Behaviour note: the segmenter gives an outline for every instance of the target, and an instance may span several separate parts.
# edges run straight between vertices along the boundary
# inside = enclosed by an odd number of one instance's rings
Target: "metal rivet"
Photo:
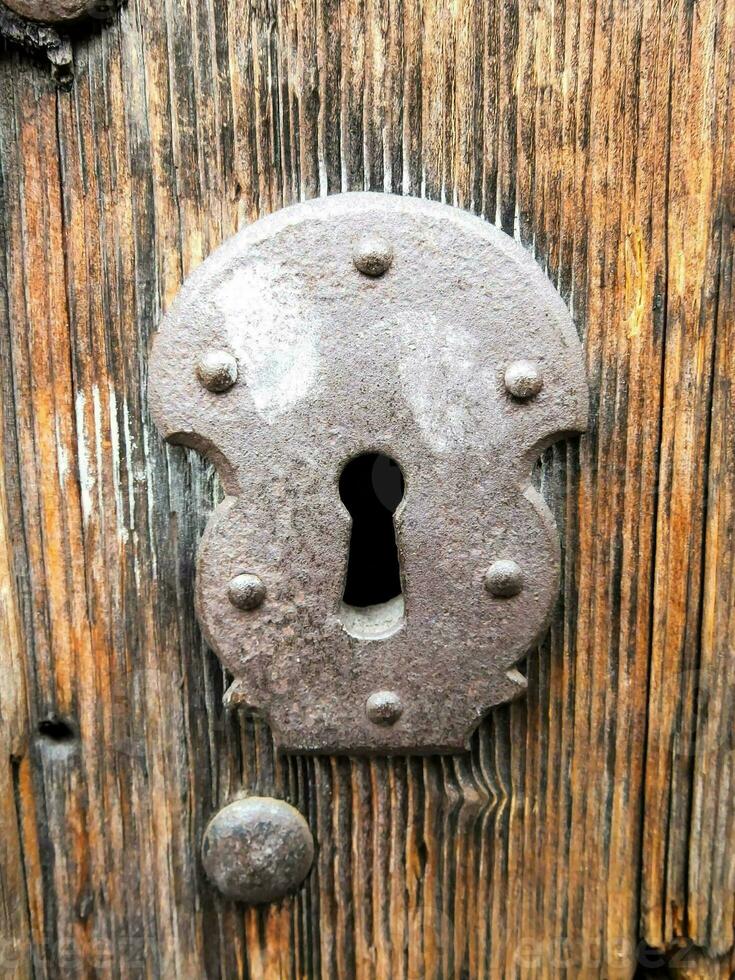
[[[251,904],[261,904],[279,899],[298,888],[310,870],[314,854],[314,843],[310,829],[301,813],[283,800],[264,797],[249,797],[229,804],[215,814],[205,830],[202,846],[202,861],[208,877],[224,896]]]
[[[353,262],[357,269],[364,274],[373,277],[378,277],[384,274],[391,266],[393,259],[393,249],[389,242],[380,236],[365,236],[357,244],[353,252]]]
[[[233,605],[242,610],[253,610],[262,604],[266,595],[266,588],[259,576],[247,573],[236,575],[229,583],[227,590],[228,598]]]
[[[498,560],[491,565],[485,576],[485,587],[489,593],[496,597],[512,597],[520,593],[523,586],[523,574],[519,565],[514,560]]]
[[[226,391],[234,385],[238,377],[238,367],[236,359],[226,351],[214,349],[210,349],[204,353],[197,364],[196,373],[202,385],[210,392],[219,393]]]
[[[379,691],[371,694],[366,703],[366,711],[368,719],[378,725],[390,726],[396,723],[403,713],[403,705],[398,695],[390,691]]]
[[[514,397],[521,400],[527,400],[537,395],[543,387],[543,378],[537,364],[527,360],[518,360],[510,364],[506,369],[504,378],[506,390]]]

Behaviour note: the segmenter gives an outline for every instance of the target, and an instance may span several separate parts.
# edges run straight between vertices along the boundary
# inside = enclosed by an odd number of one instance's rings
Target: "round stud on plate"
[[[389,242],[381,236],[372,235],[363,237],[357,244],[353,251],[353,261],[356,268],[365,275],[372,277],[382,276],[391,266],[393,259],[393,249]]]
[[[389,726],[395,724],[403,713],[403,705],[398,695],[390,691],[379,691],[371,694],[366,703],[366,713],[369,720],[378,725]]]
[[[523,585],[523,574],[519,565],[514,560],[498,560],[491,565],[485,576],[485,588],[493,597],[506,598],[513,597],[521,592]]]
[[[224,896],[250,904],[261,904],[277,900],[294,891],[300,886],[311,868],[314,854],[314,843],[310,829],[301,813],[285,801],[266,797],[249,797],[228,804],[215,815],[206,828],[202,845],[202,857],[204,868],[210,880]]]
[[[519,360],[511,363],[506,369],[504,379],[506,389],[510,395],[520,400],[529,400],[538,394],[543,386],[543,378],[537,364],[527,360]]]
[[[227,592],[229,600],[233,605],[242,610],[253,610],[262,604],[266,595],[266,587],[258,575],[244,573],[236,576],[229,582]]]
[[[201,356],[196,369],[197,375],[202,385],[209,391],[213,393],[221,393],[226,391],[234,385],[238,378],[238,367],[236,359],[229,353],[223,350],[209,349]]]

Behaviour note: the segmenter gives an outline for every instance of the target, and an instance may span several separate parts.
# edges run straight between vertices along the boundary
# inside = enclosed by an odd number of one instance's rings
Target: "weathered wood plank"
[[[75,83],[69,92],[56,91],[42,65],[10,51],[0,56],[0,201],[3,478],[0,487],[0,718],[0,957],[18,976],[487,977],[631,976],[644,941],[665,950],[685,944],[671,970],[682,976],[722,977],[734,968],[735,836],[732,769],[735,492],[733,453],[733,61],[735,6],[729,2],[458,0],[207,0],[203,3],[130,0],[114,25],[75,42]],[[145,392],[148,339],[186,274],[239,226],[301,197],[365,187],[444,198],[496,222],[530,248],[566,298],[586,345],[593,400],[591,429],[581,442],[548,453],[539,478],[564,534],[564,586],[549,638],[528,660],[529,696],[484,722],[467,758],[414,760],[276,759],[267,729],[220,707],[226,678],[199,636],[193,615],[192,580],[196,544],[219,491],[213,472],[193,453],[163,446],[149,419]],[[199,840],[210,813],[242,788],[286,795],[306,812],[319,845],[314,871],[298,900],[246,913],[213,895],[198,865]],[[59,718],[71,726],[66,742],[37,734],[39,722]]]
[[[656,567],[653,602],[653,629],[644,818],[644,908],[646,928],[656,946],[670,942],[675,935],[691,934],[698,945],[708,946],[712,937],[689,921],[687,868],[698,713],[707,711],[707,690],[696,681],[700,671],[702,602],[706,558],[719,576],[725,553],[705,556],[707,463],[710,452],[711,407],[718,282],[723,256],[721,249],[723,210],[732,200],[732,174],[723,172],[727,99],[723,99],[731,69],[731,58],[721,49],[729,31],[718,29],[719,4],[696,11],[679,8],[672,20],[672,78],[670,96],[671,131],[666,235],[667,265],[664,330],[662,426],[657,495]],[[732,947],[732,916],[725,945],[717,941],[711,951],[721,953]],[[726,580],[720,583],[717,600],[726,604],[730,597]],[[732,907],[732,896],[720,892],[718,900]],[[730,875],[730,893],[735,881]]]

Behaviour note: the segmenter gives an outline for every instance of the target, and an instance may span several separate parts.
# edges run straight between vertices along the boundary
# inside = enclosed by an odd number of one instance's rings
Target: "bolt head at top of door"
[[[487,709],[523,693],[524,677],[513,668],[544,633],[559,587],[559,545],[552,515],[531,483],[532,466],[546,445],[586,426],[588,396],[582,349],[565,305],[537,264],[517,242],[484,221],[447,205],[376,193],[351,193],[295,205],[254,223],[221,246],[185,283],[155,337],[150,366],[152,412],[165,437],[205,452],[218,468],[227,495],[211,517],[198,551],[196,604],[205,637],[235,679],[229,701],[248,705],[266,717],[284,751],[401,753],[462,750]],[[338,481],[345,462],[363,452],[380,452],[399,462],[405,481],[404,499],[394,518],[404,595],[389,608],[365,610],[371,629],[355,629],[342,604],[351,520],[339,497]]]

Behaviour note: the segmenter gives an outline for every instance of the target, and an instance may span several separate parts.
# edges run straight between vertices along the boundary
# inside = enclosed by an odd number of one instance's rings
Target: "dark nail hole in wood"
[[[58,717],[53,716],[41,721],[38,726],[38,733],[40,737],[44,742],[57,746],[72,746],[76,741],[76,734],[74,729],[69,723]]]

